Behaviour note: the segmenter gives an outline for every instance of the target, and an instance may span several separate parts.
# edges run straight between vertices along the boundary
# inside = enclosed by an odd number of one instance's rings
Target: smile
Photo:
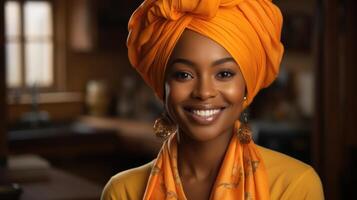
[[[214,109],[210,110],[193,110],[191,111],[192,113],[201,117],[211,118],[213,116],[217,114],[222,110],[220,109]]]
[[[204,109],[198,108],[200,109],[192,108],[186,108],[185,110],[191,120],[197,124],[202,125],[209,125],[211,124],[218,119],[224,108],[218,108]]]

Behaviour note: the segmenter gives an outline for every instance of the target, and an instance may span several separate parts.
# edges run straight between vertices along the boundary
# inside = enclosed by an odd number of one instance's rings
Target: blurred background
[[[162,105],[129,64],[126,47],[127,23],[131,13],[141,4],[142,0],[74,0],[16,0],[2,1],[0,13],[0,199],[99,199],[102,188],[111,176],[123,170],[141,165],[152,160],[160,148],[162,141],[154,136],[152,129],[153,122],[163,111]],[[286,49],[278,79],[268,89],[262,90],[249,109],[249,118],[257,144],[282,152],[312,165],[321,177],[327,199],[349,199],[357,185],[357,138],[356,134],[357,86],[355,59],[356,55],[356,15],[357,11],[356,0],[275,0],[285,16],[282,39]]]

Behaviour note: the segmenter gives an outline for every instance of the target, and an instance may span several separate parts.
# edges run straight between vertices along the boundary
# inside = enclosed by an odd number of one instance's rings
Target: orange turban
[[[247,86],[247,106],[251,102],[260,89],[268,86],[277,76],[283,52],[283,46],[280,41],[280,37],[282,24],[282,16],[280,10],[269,0],[146,0],[133,14],[130,19],[128,27],[129,31],[127,42],[129,59],[134,68],[138,71],[149,86],[156,92],[157,96],[163,99],[165,68],[171,53],[181,35],[186,28],[199,33],[217,42],[229,52],[239,65]]]

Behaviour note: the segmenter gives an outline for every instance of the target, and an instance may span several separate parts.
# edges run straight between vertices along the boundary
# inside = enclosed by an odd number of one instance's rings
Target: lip
[[[202,125],[209,125],[214,123],[219,117],[224,110],[225,108],[224,106],[220,106],[204,105],[193,105],[195,106],[190,106],[184,107],[185,112],[191,120],[197,124]],[[198,112],[207,111],[211,111],[210,115],[206,116],[200,115],[196,112],[200,111]]]

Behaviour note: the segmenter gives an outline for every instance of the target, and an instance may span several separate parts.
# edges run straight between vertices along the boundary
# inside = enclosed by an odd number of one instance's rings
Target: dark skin
[[[184,191],[187,199],[201,200],[205,200],[209,199],[214,184],[231,138],[233,133],[234,123],[239,117],[242,110],[245,92],[245,82],[240,70],[239,66],[225,49],[217,43],[210,39],[195,32],[189,30],[185,30],[176,45],[169,60],[166,72],[165,85],[165,107],[170,117],[178,126],[178,156],[177,160],[178,168]]]

